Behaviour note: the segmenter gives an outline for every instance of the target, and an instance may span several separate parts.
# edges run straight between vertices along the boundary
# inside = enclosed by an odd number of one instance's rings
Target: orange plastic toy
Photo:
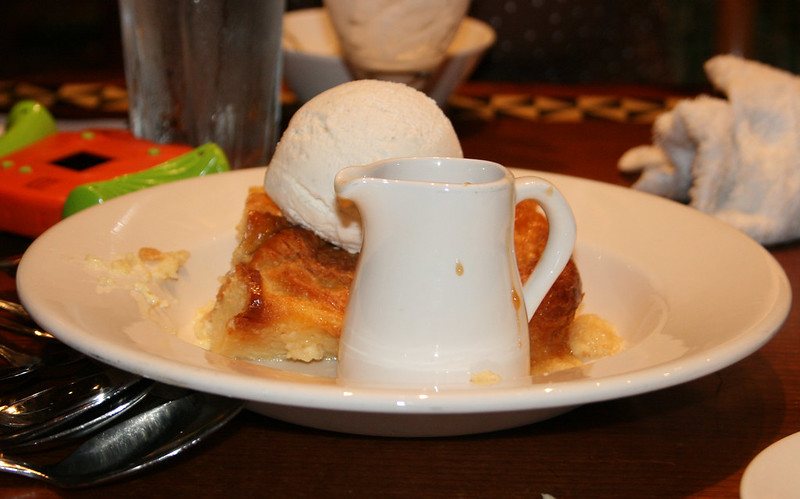
[[[75,187],[86,183],[110,179],[125,174],[141,171],[193,150],[191,146],[172,144],[157,144],[136,138],[129,131],[112,129],[90,129],[74,132],[55,132],[51,131],[42,138],[36,137],[27,144],[0,157],[0,230],[35,237],[61,219],[63,206],[68,195]],[[5,134],[11,136],[15,130],[10,127]]]

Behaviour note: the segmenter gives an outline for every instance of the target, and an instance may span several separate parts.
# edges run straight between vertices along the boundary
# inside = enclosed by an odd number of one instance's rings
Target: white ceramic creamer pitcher
[[[335,178],[335,189],[343,205],[353,202],[362,216],[363,240],[340,339],[338,377],[346,385],[388,385],[418,388],[525,382],[531,369],[527,323],[568,261],[574,248],[576,227],[569,205],[553,185],[538,177],[515,178],[504,166],[487,161],[450,158],[404,158],[342,169]],[[514,209],[517,201],[529,198],[537,200],[543,208],[551,226],[547,246],[536,268],[524,287],[520,283],[513,246]]]

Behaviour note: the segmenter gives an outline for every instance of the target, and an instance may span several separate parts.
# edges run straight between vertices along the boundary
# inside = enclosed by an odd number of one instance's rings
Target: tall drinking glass
[[[130,125],[135,136],[158,142],[177,142],[197,146],[214,141],[226,154],[233,169],[266,164],[271,156],[279,133],[281,73],[282,69],[280,45],[284,0],[119,0],[127,88],[129,97]]]

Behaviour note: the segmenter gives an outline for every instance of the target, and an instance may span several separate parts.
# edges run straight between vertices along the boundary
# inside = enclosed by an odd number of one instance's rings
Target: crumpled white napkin
[[[704,68],[711,83],[726,95],[727,99],[704,95],[679,102],[672,111],[659,116],[653,127],[653,144],[636,147],[628,151],[620,158],[618,167],[625,172],[642,172],[634,188],[685,202],[732,225],[762,244],[774,244],[800,238],[800,78],[788,72],[732,55],[721,55],[707,61]]]

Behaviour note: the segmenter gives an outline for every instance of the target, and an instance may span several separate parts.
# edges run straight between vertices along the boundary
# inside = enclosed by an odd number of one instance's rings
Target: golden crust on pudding
[[[213,308],[203,323],[210,341],[210,350],[230,357],[252,360],[287,359],[310,361],[336,357],[346,305],[358,255],[353,254],[332,245],[304,228],[290,224],[262,188],[251,188],[246,203],[245,212],[238,228],[239,243],[233,254],[230,271],[224,276]],[[580,365],[580,360],[572,354],[569,339],[570,329],[583,296],[580,276],[575,263],[571,260],[543,301],[529,325],[533,373],[549,372],[556,366]],[[534,201],[523,201],[517,205],[515,223],[515,253],[523,282],[528,278],[539,259],[546,243],[547,222]]]
[[[292,225],[282,217],[278,208],[262,189],[251,189],[247,200],[245,214],[238,228],[240,241],[232,260],[232,269],[225,277],[218,293],[215,307],[208,316],[209,326],[210,350],[232,357],[256,360],[277,359],[317,360],[336,356],[341,327],[357,256],[337,248],[301,227]]]
[[[548,292],[528,325],[531,349],[531,368],[533,375],[557,370],[554,366],[569,367],[582,364],[580,360],[573,355],[569,341],[570,328],[583,297],[580,275],[574,262],[571,258],[567,265]],[[516,207],[515,213],[514,240],[517,263],[522,283],[527,280],[541,257],[547,242],[548,222],[539,210],[536,202],[532,200],[522,200]]]

